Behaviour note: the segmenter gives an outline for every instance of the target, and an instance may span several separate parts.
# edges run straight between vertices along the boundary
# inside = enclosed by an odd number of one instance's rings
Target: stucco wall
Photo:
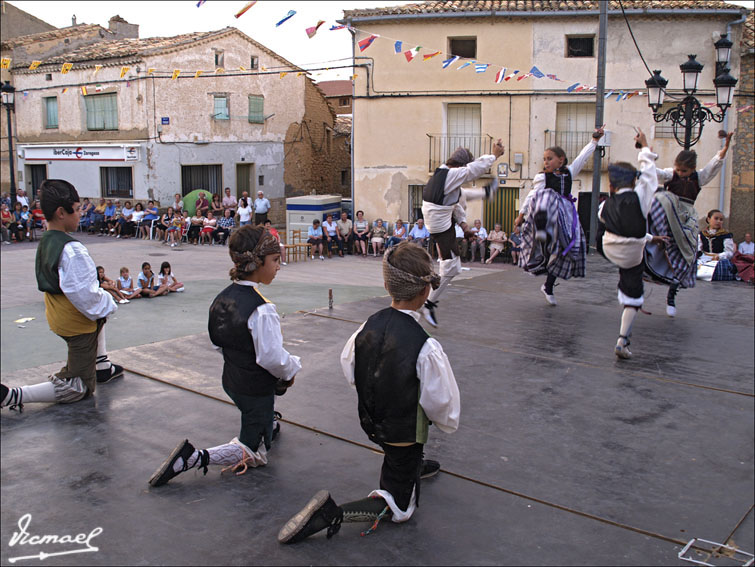
[[[737,243],[741,242],[746,232],[754,233],[755,227],[755,187],[753,165],[755,127],[752,120],[755,112],[752,108],[738,114],[738,123],[732,147],[733,158],[732,178],[731,213],[729,218],[728,227],[733,234]],[[751,53],[742,59],[740,79],[740,87],[743,92],[749,93],[748,97],[735,98],[735,106],[752,105],[755,101],[752,95],[755,85],[753,68],[755,56]]]

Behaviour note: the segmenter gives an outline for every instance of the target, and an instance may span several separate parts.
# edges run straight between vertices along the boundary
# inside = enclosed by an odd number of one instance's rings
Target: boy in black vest
[[[219,293],[210,307],[208,327],[211,341],[222,353],[224,361],[222,380],[223,388],[241,412],[241,427],[239,435],[228,443],[207,449],[197,449],[187,440],[181,441],[151,477],[148,483],[153,486],[162,486],[179,474],[192,468],[197,468],[206,474],[208,465],[219,465],[240,475],[250,467],[265,466],[268,461],[267,452],[280,427],[276,420],[281,415],[274,411],[275,394],[282,395],[294,382],[295,376],[301,368],[299,357],[291,355],[284,349],[279,318],[275,306],[258,292],[259,284],[270,285],[280,268],[280,248],[277,239],[262,226],[246,225],[234,232],[228,241],[229,254],[234,264],[229,274],[233,283]]]
[[[0,407],[23,408],[24,403],[73,403],[94,394],[98,382],[105,382],[123,374],[123,368],[109,362],[105,348],[104,327],[106,317],[118,309],[109,293],[100,287],[95,266],[85,246],[68,234],[76,230],[79,225],[81,207],[78,193],[73,185],[63,180],[47,179],[40,186],[40,204],[48,225],[48,230],[44,232],[37,249],[35,270],[39,290],[44,292],[45,312],[50,329],[66,341],[68,348],[67,364],[47,382],[15,388],[0,387]],[[103,367],[101,373],[97,368],[100,363]]]
[[[341,355],[341,365],[347,380],[357,388],[360,423],[367,436],[384,450],[384,459],[380,479],[380,487],[364,499],[337,506],[326,490],[319,491],[307,505],[281,528],[277,539],[282,543],[295,543],[327,527],[328,539],[339,530],[341,522],[375,522],[363,535],[374,530],[381,518],[390,515],[394,522],[407,522],[419,504],[420,479],[435,475],[440,469],[439,462],[423,459],[423,447],[427,440],[430,420],[444,432],[451,433],[458,428],[460,409],[459,391],[449,362],[440,344],[428,336],[419,323],[420,315],[417,311],[426,301],[431,289],[437,288],[439,277],[433,273],[433,262],[425,250],[403,241],[398,246],[388,249],[383,258],[383,272],[386,288],[392,298],[391,306],[372,315],[348,341]]]
[[[656,155],[648,148],[645,134],[639,129],[634,141],[642,148],[639,154],[640,173],[630,163],[620,162],[608,166],[610,197],[600,205],[598,216],[600,223],[598,235],[600,251],[606,258],[619,267],[618,301],[623,307],[619,337],[615,347],[616,357],[627,359],[632,356],[628,348],[633,322],[644,301],[643,273],[644,269],[643,255],[646,243],[664,243],[668,237],[649,235],[647,228],[647,216],[656,188]]]
[[[422,213],[425,225],[430,233],[432,242],[436,244],[440,253],[440,283],[437,289],[433,289],[421,311],[428,323],[437,328],[438,322],[435,309],[439,299],[445,288],[461,270],[461,260],[456,238],[455,222],[465,229],[466,223],[466,200],[495,198],[496,181],[483,188],[462,189],[462,185],[469,183],[481,177],[505,151],[500,139],[493,145],[492,154],[483,155],[475,160],[470,151],[462,147],[457,148],[445,163],[438,168],[423,189]]]

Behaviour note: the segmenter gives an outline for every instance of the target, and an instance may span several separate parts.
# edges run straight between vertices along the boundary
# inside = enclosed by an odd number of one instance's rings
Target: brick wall
[[[736,243],[742,242],[745,232],[752,233],[755,228],[755,182],[753,168],[754,142],[755,132],[753,122],[755,110],[751,108],[738,114],[737,127],[732,145],[732,173],[731,214],[728,224],[728,229],[732,232]],[[755,88],[755,79],[754,72],[755,54],[749,53],[742,56],[738,89],[740,93],[746,93],[748,97],[736,97],[734,104],[730,112],[735,112],[737,107],[753,104],[753,92]]]
[[[337,135],[335,131],[335,117],[322,92],[309,79],[305,83],[305,112],[301,123],[291,123],[285,138],[284,179],[286,197],[316,194],[339,194],[347,198],[351,196],[350,183],[350,172],[346,176],[346,183],[342,184],[342,171],[350,171],[351,166],[349,136]],[[274,205],[276,216],[271,219],[274,223],[285,222],[285,201],[280,206]]]

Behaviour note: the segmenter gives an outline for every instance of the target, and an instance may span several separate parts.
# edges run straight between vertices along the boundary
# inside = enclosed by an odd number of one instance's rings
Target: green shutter
[[[257,123],[261,124],[264,123],[264,97],[255,95],[251,95],[248,97],[249,103],[249,110],[248,119],[250,123]]]

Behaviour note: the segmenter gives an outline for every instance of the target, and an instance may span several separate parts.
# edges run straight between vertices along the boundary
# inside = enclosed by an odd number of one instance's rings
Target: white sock
[[[429,301],[436,302],[445,289],[454,277],[452,276],[441,276],[441,280],[438,288],[430,292],[428,299]]]
[[[0,405],[4,407],[12,401],[19,404],[34,403],[55,403],[57,400],[55,394],[55,386],[50,382],[44,382],[42,383],[28,386],[24,386],[10,389],[8,394]]]
[[[624,308],[622,315],[621,322],[620,335],[624,337],[629,337],[631,332],[633,322],[638,312],[638,310],[633,307],[628,307],[628,306]]]
[[[113,365],[109,360],[107,353],[106,338],[106,327],[103,325],[99,332],[98,339],[97,355],[96,370],[108,369]]]
[[[229,443],[222,445],[207,449],[210,456],[209,464],[225,466],[234,465],[240,462],[244,457],[244,451],[241,445]]]

